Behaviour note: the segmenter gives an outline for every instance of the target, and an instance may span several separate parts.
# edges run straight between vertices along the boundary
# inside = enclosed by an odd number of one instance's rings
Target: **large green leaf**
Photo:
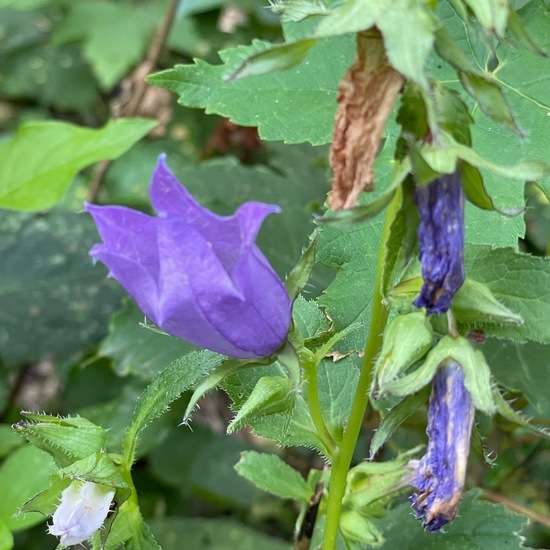
[[[546,382],[550,369],[550,345],[531,342],[522,344],[514,342],[490,339],[480,347],[484,353],[493,374],[502,385],[513,391],[521,391],[530,403],[541,415],[550,416],[550,396],[547,390]]]
[[[337,269],[336,277],[319,299],[320,305],[324,306],[334,323],[336,331],[340,331],[354,323],[359,322],[361,327],[336,344],[339,351],[363,351],[369,324],[378,254],[380,243],[383,219],[379,216],[367,223],[344,228],[323,227],[319,234],[317,249],[317,259],[323,264]]]
[[[116,121],[111,121],[102,129],[85,128],[58,121],[32,122],[20,126],[16,136],[0,143],[0,207],[29,211],[45,209],[54,206],[62,197],[73,178],[81,169],[102,159],[112,159],[121,155],[156,125],[155,121],[140,119],[120,119]]]
[[[97,237],[95,227],[87,215],[53,211],[44,216],[4,212],[0,224],[0,317],[2,328],[0,332],[0,355],[5,362],[10,365],[37,360],[45,354],[65,356],[99,340],[105,333],[110,314],[118,305],[121,292],[117,285],[106,279],[106,271],[101,265],[94,266],[87,253]]]
[[[148,78],[149,83],[171,90],[179,96],[178,102],[186,106],[205,109],[208,114],[217,114],[230,118],[233,122],[245,126],[257,126],[261,139],[297,143],[308,141],[315,145],[331,142],[333,120],[336,109],[336,91],[339,80],[354,58],[355,46],[351,36],[321,39],[306,55],[304,61],[300,65],[282,73],[263,75],[226,83],[226,78],[236,71],[244,59],[269,47],[269,43],[256,41],[250,46],[243,46],[220,52],[223,65],[211,65],[197,59],[194,65],[182,65],[153,75]]]
[[[301,501],[307,502],[311,495],[311,489],[299,472],[286,463],[275,454],[261,453],[254,451],[243,452],[239,461],[235,466],[236,471],[242,476],[259,488],[270,493],[285,499],[295,499]]]
[[[159,10],[148,9],[147,5],[131,7],[110,2],[74,2],[69,5],[70,11],[54,29],[54,40],[58,45],[83,39],[83,54],[92,66],[103,88],[109,90],[136,64],[142,59],[156,25],[161,19],[163,13]]]
[[[471,246],[466,249],[465,259],[468,276],[474,280],[485,283],[496,299],[500,301],[513,312],[520,315],[524,322],[523,326],[503,325],[485,326],[476,324],[472,326],[488,330],[488,334],[521,342],[529,340],[550,343],[550,325],[546,320],[550,319],[550,259],[517,253],[510,249],[493,249],[487,246]]]
[[[380,550],[393,550],[397,547],[401,550],[416,550],[420,548],[428,550],[450,550],[454,549],[467,550],[485,550],[520,549],[524,547],[518,534],[526,521],[524,517],[508,512],[503,505],[497,505],[479,500],[479,491],[471,491],[465,496],[460,508],[460,513],[456,519],[444,528],[444,532],[432,533],[423,530],[421,524],[416,520],[409,504],[404,504],[394,509],[383,519],[377,522],[377,526],[380,530],[385,540]]]
[[[0,521],[4,522],[11,531],[17,531],[44,521],[44,517],[37,513],[28,513],[17,517],[16,514],[25,502],[48,487],[50,475],[55,468],[52,458],[46,453],[30,445],[25,445],[12,452],[0,466],[0,483],[3,495],[0,501]]]

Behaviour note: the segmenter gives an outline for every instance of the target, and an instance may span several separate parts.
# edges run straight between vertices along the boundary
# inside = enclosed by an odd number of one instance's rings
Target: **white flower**
[[[76,545],[90,538],[102,525],[107,516],[115,491],[110,488],[90,482],[74,481],[62,493],[60,503],[52,517],[53,523],[49,527],[49,533],[60,538],[60,543],[64,546]]]

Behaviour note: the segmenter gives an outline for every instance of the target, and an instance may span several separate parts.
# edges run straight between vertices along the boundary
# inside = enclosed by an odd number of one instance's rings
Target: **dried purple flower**
[[[284,342],[290,323],[291,306],[289,297],[283,284],[255,243],[255,238],[266,216],[279,211],[277,206],[254,202],[244,203],[233,216],[221,217],[199,205],[168,169],[162,154],[152,178],[150,193],[152,204],[159,216],[153,217],[125,207],[86,205],[86,209],[93,217],[103,241],[92,248],[91,255],[106,264],[112,277],[118,280],[135,300],[144,314],[167,333],[204,348],[237,358],[263,357],[272,353]]]
[[[415,307],[425,307],[428,313],[444,313],[449,309],[453,298],[465,279],[463,254],[464,244],[464,194],[462,186],[460,168],[453,173],[443,175],[424,186],[418,186],[415,193],[415,198],[421,222],[418,227],[419,255],[422,266],[423,286],[419,295],[414,302]]]
[[[437,531],[456,516],[462,496],[465,479],[471,432],[475,409],[470,395],[464,384],[464,374],[461,366],[455,360],[440,366],[433,380],[432,390],[429,405],[427,433],[429,438],[427,451],[417,467],[415,485],[420,493],[412,495],[411,499],[414,510],[418,519],[422,519],[425,529],[433,532]]]

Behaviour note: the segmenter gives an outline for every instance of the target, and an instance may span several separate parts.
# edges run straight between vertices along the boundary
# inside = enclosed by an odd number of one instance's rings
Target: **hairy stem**
[[[360,376],[348,423],[339,449],[334,458],[330,481],[327,509],[327,516],[324,535],[323,550],[335,550],[339,528],[339,520],[346,484],[346,480],[368,402],[368,391],[371,384],[374,361],[380,349],[382,341],[382,334],[388,319],[388,311],[382,300],[381,286],[386,256],[386,245],[389,238],[391,225],[400,206],[401,198],[401,193],[397,192],[387,210],[380,245],[374,289],[373,304],[366,347]]]

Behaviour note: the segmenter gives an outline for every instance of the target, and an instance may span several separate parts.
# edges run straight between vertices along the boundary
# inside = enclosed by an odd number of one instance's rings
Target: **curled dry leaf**
[[[360,192],[373,189],[373,166],[385,125],[405,78],[390,65],[386,56],[382,36],[376,28],[358,35],[357,55],[355,61],[339,83],[338,106],[335,118],[332,145],[330,155],[330,162],[334,173],[331,193],[328,201],[331,209],[335,210],[355,206]]]

